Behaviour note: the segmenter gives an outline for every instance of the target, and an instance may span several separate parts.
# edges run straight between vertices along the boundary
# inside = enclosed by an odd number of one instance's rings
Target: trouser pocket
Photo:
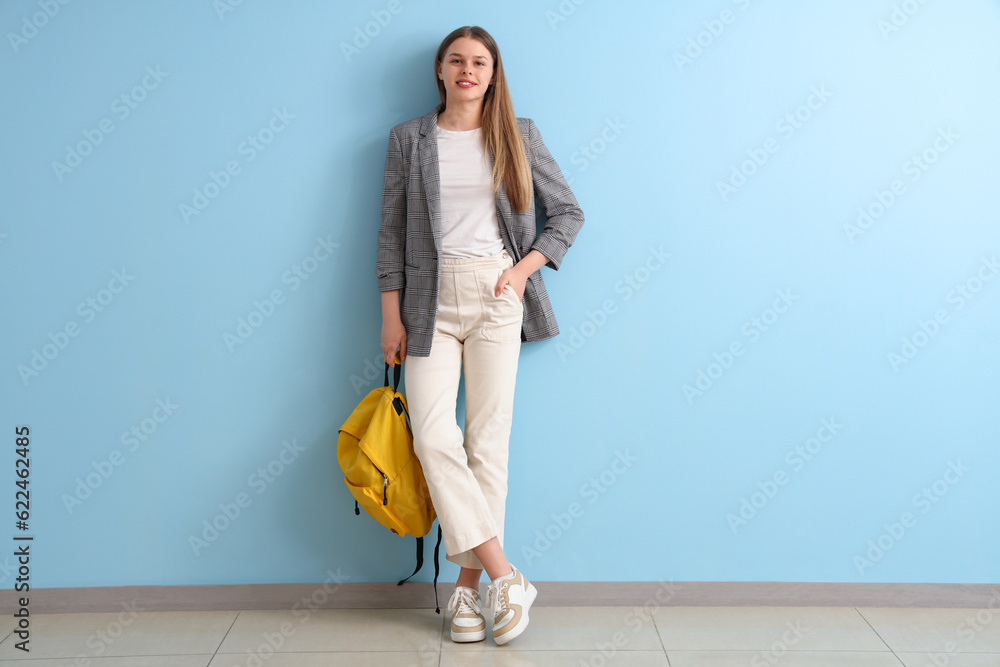
[[[514,265],[509,256],[506,262],[499,268],[481,270],[476,272],[483,312],[482,334],[484,338],[497,341],[511,341],[520,340],[524,313],[522,300],[518,298],[515,289],[509,284],[504,286],[499,297],[495,293],[495,288],[503,272]]]

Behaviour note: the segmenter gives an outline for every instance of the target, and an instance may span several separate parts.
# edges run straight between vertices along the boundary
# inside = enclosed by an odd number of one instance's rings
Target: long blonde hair
[[[494,80],[485,93],[482,112],[482,133],[485,146],[493,158],[492,186],[495,193],[502,183],[512,207],[517,211],[523,213],[528,211],[533,197],[530,168],[526,155],[524,139],[519,130],[506,80],[499,50],[495,41],[487,31],[477,26],[463,26],[450,33],[442,42],[437,51],[435,63],[435,76],[441,100],[438,110],[439,114],[445,110],[447,100],[444,82],[437,77],[437,67],[442,62],[447,48],[459,37],[468,37],[480,41],[489,51],[494,62]]]

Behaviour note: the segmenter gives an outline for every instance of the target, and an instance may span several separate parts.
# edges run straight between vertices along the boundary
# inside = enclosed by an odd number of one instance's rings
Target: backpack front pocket
[[[384,497],[383,493],[377,493],[371,486],[354,484],[345,477],[345,483],[355,500],[377,521],[397,535],[405,536],[411,532],[399,517],[389,509],[389,505],[383,503]]]

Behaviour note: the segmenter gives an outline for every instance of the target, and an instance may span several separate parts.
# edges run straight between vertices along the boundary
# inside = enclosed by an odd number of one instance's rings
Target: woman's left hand
[[[506,285],[510,285],[514,290],[519,300],[523,300],[527,276],[522,274],[515,266],[504,271],[501,275],[495,288],[495,296],[499,297]]]

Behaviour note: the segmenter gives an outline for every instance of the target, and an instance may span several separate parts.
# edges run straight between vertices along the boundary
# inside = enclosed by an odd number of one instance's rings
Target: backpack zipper
[[[384,480],[383,493],[383,506],[387,505],[387,488],[389,481],[387,475],[383,472],[373,463],[373,467],[382,475]]]

